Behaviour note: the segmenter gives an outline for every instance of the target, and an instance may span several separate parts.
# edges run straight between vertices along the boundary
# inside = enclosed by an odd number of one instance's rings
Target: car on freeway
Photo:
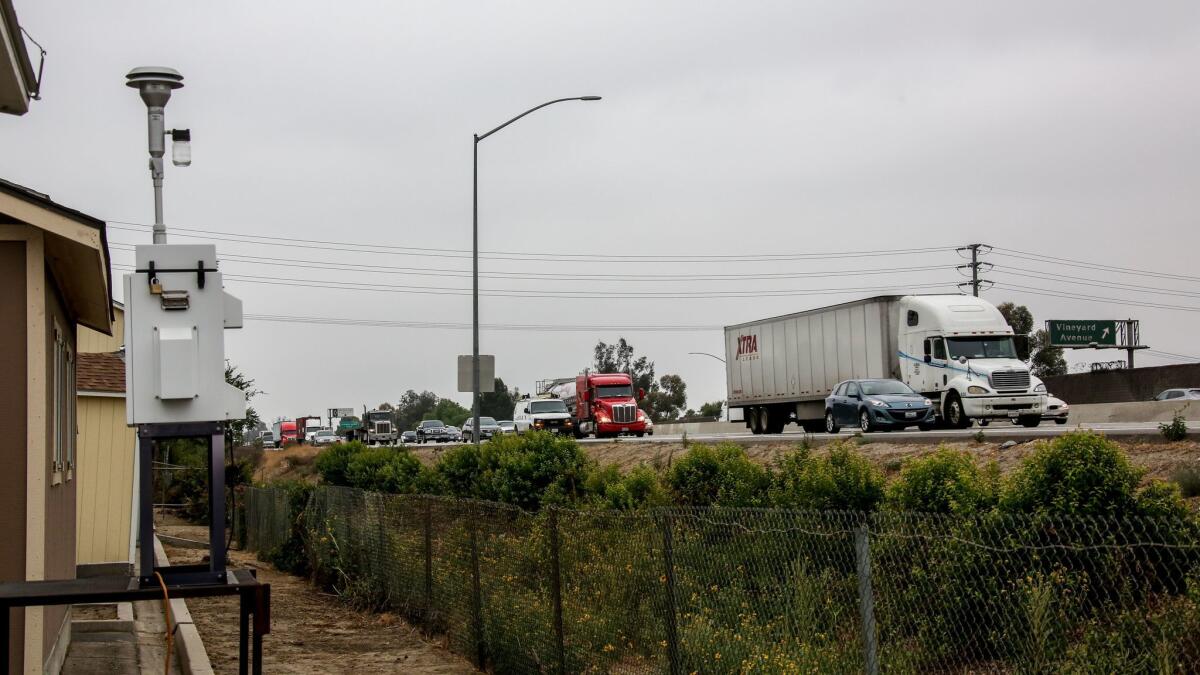
[[[449,424],[446,428],[449,442],[462,442],[462,431],[457,427]]]
[[[431,442],[435,442],[442,443],[450,441],[451,437],[447,425],[440,420],[425,420],[421,422],[416,430],[416,443],[421,444]]]
[[[649,416],[645,416],[644,421],[644,426],[646,435],[652,436],[654,433],[654,424]]]
[[[1200,399],[1200,388],[1171,388],[1160,392],[1153,400],[1157,401],[1180,400],[1195,400]]]
[[[417,434],[415,430],[410,430],[402,432],[401,442],[406,444],[409,443],[417,443]]]
[[[305,435],[305,442],[309,444],[315,444],[315,438],[318,433],[322,431],[330,431],[330,429],[326,427],[313,427],[306,429]]]
[[[1043,420],[1052,420],[1056,423],[1061,425],[1067,423],[1070,410],[1069,405],[1064,401],[1048,393],[1046,411],[1043,415]],[[1018,422],[1014,419],[1014,423]]]
[[[489,439],[495,435],[501,433],[499,425],[495,419],[491,417],[482,416],[479,418],[480,424],[480,428],[479,437],[481,441]],[[464,423],[462,430],[461,439],[464,443],[469,443],[473,442],[474,435],[473,428],[473,418],[468,418]]]
[[[336,434],[335,432],[329,429],[322,429],[314,433],[311,442],[313,446],[325,446],[335,444],[341,440]]]
[[[259,437],[262,447],[265,448],[273,449],[277,447],[276,440],[273,431],[264,431]]]
[[[515,425],[514,421],[510,420],[502,420],[498,422],[500,428],[499,433],[504,434],[510,434],[515,433]]]
[[[901,381],[890,379],[845,380],[837,384],[825,401],[825,431],[831,434],[838,433],[842,425],[853,425],[865,432],[884,430],[902,429],[911,426],[917,426],[924,430],[932,429],[935,417],[933,402]]]

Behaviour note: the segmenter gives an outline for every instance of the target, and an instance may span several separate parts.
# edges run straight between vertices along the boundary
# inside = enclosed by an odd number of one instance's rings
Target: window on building
[[[75,421],[75,362],[65,333],[56,323],[53,330],[53,373],[52,394],[53,406],[52,471],[57,474],[73,470],[75,462],[76,428]]]

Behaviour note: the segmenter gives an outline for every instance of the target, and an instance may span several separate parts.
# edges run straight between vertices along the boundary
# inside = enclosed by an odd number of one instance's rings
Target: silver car
[[[1200,399],[1200,388],[1171,388],[1163,391],[1156,396],[1153,400],[1158,401],[1181,400],[1195,400]]]
[[[332,430],[325,429],[316,432],[313,437],[312,445],[317,446],[323,446],[332,445],[338,442],[339,440],[338,436]]]

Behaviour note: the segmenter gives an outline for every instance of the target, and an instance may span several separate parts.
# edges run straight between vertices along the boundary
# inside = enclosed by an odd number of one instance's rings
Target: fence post
[[[666,589],[665,616],[666,639],[668,647],[669,672],[673,675],[679,675],[681,671],[677,628],[676,607],[676,596],[673,553],[673,540],[671,516],[669,512],[662,512],[659,517],[663,541],[663,552],[665,572],[664,576]]]
[[[854,529],[854,538],[860,610],[863,630],[865,662],[865,672],[869,675],[878,675],[879,669],[875,620],[873,604],[873,594],[870,573],[871,569],[867,526],[864,522]]]
[[[470,558],[472,570],[472,621],[476,651],[476,666],[481,670],[485,669],[486,651],[482,618],[482,599],[480,575],[480,569],[476,519],[472,517],[469,524]]]
[[[556,640],[556,651],[558,667],[558,673],[562,675],[566,673],[565,652],[565,646],[562,611],[560,549],[557,507],[551,506],[549,510],[549,539],[551,563],[551,589],[553,609],[553,616]]]
[[[432,560],[432,499],[427,496],[424,500],[424,541],[425,575],[424,583],[425,589],[425,627],[427,632],[432,632],[433,604],[433,583]]]

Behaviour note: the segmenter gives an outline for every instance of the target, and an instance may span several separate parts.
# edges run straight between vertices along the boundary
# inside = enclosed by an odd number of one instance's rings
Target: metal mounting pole
[[[472,328],[473,340],[472,363],[472,389],[473,393],[472,416],[472,443],[477,446],[480,444],[480,376],[479,349],[479,312],[478,239],[478,149],[480,138],[476,133],[474,137],[473,166],[473,236],[472,277],[473,281],[472,292],[472,307],[473,315]]]

